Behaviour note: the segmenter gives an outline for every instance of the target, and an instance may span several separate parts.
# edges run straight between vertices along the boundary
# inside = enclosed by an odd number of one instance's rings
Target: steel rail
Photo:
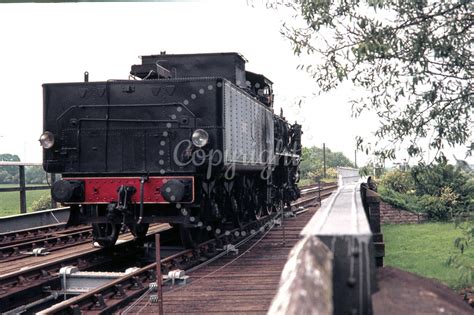
[[[92,241],[92,230],[90,227],[84,228],[74,231],[63,231],[63,233],[58,233],[54,235],[50,235],[29,241],[0,247],[0,262],[10,261],[22,258],[28,256],[34,255],[33,251],[34,249],[43,248],[49,252],[58,250]]]
[[[131,300],[138,297],[148,290],[149,284],[156,281],[156,263],[152,263],[129,274],[123,277],[110,282],[93,290],[57,304],[48,309],[37,314],[76,314],[81,312],[81,310],[87,310],[87,314],[108,314],[124,306]],[[175,268],[188,270],[213,259],[213,257],[222,253],[217,250],[220,245],[229,244],[240,242],[249,237],[260,232],[262,228],[273,221],[278,215],[278,213],[274,213],[254,222],[248,224],[241,229],[235,229],[200,244],[197,249],[186,250],[165,258],[161,260],[161,266],[164,274]],[[239,232],[240,237],[237,237],[235,232]]]
[[[14,232],[11,232],[0,234],[0,244],[2,248],[13,245],[18,244],[30,242],[39,241],[52,237],[66,234],[76,232],[90,230],[91,228],[90,226],[86,225],[75,226],[66,228],[66,223],[57,223],[59,224],[54,224],[31,229]]]
[[[42,314],[61,313],[76,313],[83,309],[87,309],[87,313],[106,313],[124,306],[131,300],[147,290],[147,285],[154,280],[154,272],[157,263],[153,263],[135,272],[82,295],[70,299],[58,304],[47,310]],[[162,260],[162,266],[165,272],[177,268],[186,270],[208,260],[216,255],[218,247],[222,247],[225,244],[235,244],[235,242],[241,240],[243,236],[237,237],[235,232],[239,232],[238,235],[243,235],[242,231],[246,231],[250,236],[252,230],[258,230],[263,225],[274,218],[277,214],[275,213],[260,219],[262,220],[250,223],[241,229],[235,229],[226,233],[217,236],[216,238],[200,244],[198,249],[194,250],[188,250],[169,256]],[[56,267],[48,270],[37,268],[36,273],[45,274],[51,278],[58,278],[55,273],[60,269]],[[74,258],[68,258],[62,261],[61,265],[75,265]],[[319,195],[302,200],[307,203],[319,197]],[[321,188],[321,191],[329,191],[335,188],[335,186]],[[0,305],[1,301],[2,278],[0,275]],[[80,259],[83,263],[90,259],[84,256]],[[300,209],[296,209],[297,214],[305,212]],[[76,263],[82,270],[88,268]],[[119,252],[124,251],[116,246],[115,250]],[[28,277],[28,275],[17,275],[17,277]],[[301,206],[302,202],[295,202],[296,205]],[[320,196],[322,197],[329,195],[329,193]],[[317,189],[315,193],[320,192]],[[72,263],[68,263],[70,259]]]
[[[6,274],[0,275],[0,312],[7,310],[14,306],[15,301],[20,300],[26,291],[40,288],[55,280],[59,279],[58,273],[61,267],[68,265],[72,266],[76,266],[81,270],[109,263],[115,260],[128,257],[132,257],[138,253],[133,241],[133,235],[126,233],[120,237],[124,242],[118,244],[111,248],[90,248],[81,252],[76,252],[71,255],[61,256],[54,260],[32,266],[12,272]],[[168,224],[162,224],[155,226],[149,233],[147,238],[159,232],[171,229]]]
[[[118,310],[125,305],[131,300],[137,298],[149,290],[149,284],[156,280],[156,263],[153,263],[121,278],[115,280],[95,289],[57,304],[37,314],[76,314],[84,311],[90,314],[108,314]],[[223,251],[217,254],[216,247],[220,244],[236,244],[235,247],[239,246],[247,242],[256,235],[267,230],[268,226],[273,226],[280,213],[274,213],[263,218],[259,221],[255,221],[247,225],[242,229],[235,229],[199,245],[197,249],[193,250],[186,250],[161,260],[161,267],[165,275],[172,267],[179,268],[186,264],[185,271],[194,270],[212,262],[228,253],[228,251]],[[317,189],[315,192],[323,191],[327,192],[320,197],[327,197],[337,186],[337,185]],[[292,204],[296,204],[300,205],[309,201],[319,198],[319,193],[317,196],[308,198]],[[307,212],[296,209],[295,216]],[[235,237],[235,231],[240,235],[249,235],[247,236]],[[198,261],[205,260],[201,262],[193,265],[193,261]],[[252,233],[252,227],[254,227],[254,233]],[[241,233],[246,230],[245,234]]]

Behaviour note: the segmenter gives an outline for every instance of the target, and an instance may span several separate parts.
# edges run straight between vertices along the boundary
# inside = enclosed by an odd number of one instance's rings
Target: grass
[[[20,213],[20,205],[19,194],[18,190],[13,192],[0,192],[0,216],[14,215]],[[50,194],[49,190],[36,190],[32,191],[27,191],[26,194],[27,207],[28,211],[31,211],[31,206],[33,202],[41,198],[41,196]],[[0,184],[0,188],[16,187],[19,185],[13,184]]]
[[[422,276],[439,280],[454,289],[474,285],[462,279],[462,275],[460,271],[446,264],[446,260],[452,255],[459,254],[459,250],[454,245],[455,238],[461,236],[461,230],[455,228],[454,223],[423,223],[425,224],[402,225],[385,225],[382,227],[385,243],[385,252],[384,265],[396,267]],[[461,257],[461,260],[472,265],[474,258],[474,248],[468,248]]]

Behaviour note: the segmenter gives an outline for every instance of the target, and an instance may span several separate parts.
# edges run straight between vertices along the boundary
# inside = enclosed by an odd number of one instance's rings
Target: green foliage
[[[18,181],[19,176],[18,171],[18,167],[16,166],[0,166],[0,184],[3,183],[17,183]],[[4,154],[0,154],[0,161],[15,162],[19,162],[20,158],[16,155],[6,153]]]
[[[302,160],[300,164],[300,173],[301,181],[312,183],[316,182],[318,178],[322,179],[324,178],[323,157],[323,149],[320,148],[314,147],[303,147],[302,152]],[[337,176],[336,166],[347,166],[352,167],[353,165],[351,161],[340,152],[332,152],[330,149],[326,148],[326,178],[329,179],[335,180]]]
[[[390,171],[385,173],[382,177],[380,182],[383,186],[396,192],[402,193],[406,193],[410,192],[415,188],[412,176],[411,176],[410,172],[403,171],[396,169]]]
[[[412,194],[401,193],[388,188],[382,185],[378,185],[378,192],[380,195],[382,200],[398,208],[406,210],[412,212],[422,212],[418,205],[418,199],[419,199],[416,195]]]
[[[436,220],[441,220],[445,221],[452,218],[458,208],[456,207],[457,199],[460,197],[456,194],[448,187],[446,187],[442,192],[441,196],[423,195],[418,198],[417,205],[418,209],[422,211],[427,213],[429,218]]]
[[[463,255],[457,255],[457,261],[462,268],[453,268],[446,263],[446,258],[458,253],[457,249],[453,246],[453,240],[462,236],[462,231],[449,223],[423,223],[425,224],[402,225],[386,225],[382,226],[385,244],[385,253],[384,264],[388,266],[394,266],[427,277],[437,279],[447,284],[454,289],[462,288],[473,284],[473,279],[468,276],[465,271],[465,266],[471,266],[473,269],[474,255],[474,248],[465,249]]]
[[[25,180],[27,184],[47,184],[47,179],[46,173],[41,166],[29,166],[25,168]],[[19,183],[19,170],[18,166],[0,166],[0,184],[4,184]],[[0,161],[19,162],[20,158],[16,155],[7,153],[3,154],[0,154]]]
[[[381,177],[384,173],[385,169],[382,163],[369,163],[359,168],[359,172],[361,176],[372,176],[373,178],[377,178]]]
[[[34,211],[50,209],[51,207],[51,198],[49,194],[44,194],[38,199],[31,203],[31,210]]]
[[[332,90],[346,80],[364,91],[361,98],[352,98],[355,116],[366,110],[375,111],[380,119],[380,125],[375,134],[379,140],[374,144],[366,143],[359,137],[358,144],[360,149],[371,150],[383,158],[395,158],[396,146],[401,145],[405,147],[410,156],[420,156],[424,153],[418,138],[429,139],[429,147],[442,151],[448,145],[461,145],[470,142],[474,94],[472,87],[472,51],[473,6],[471,1],[413,1],[409,0],[393,1],[351,1],[275,0],[269,2],[272,7],[284,6],[293,10],[294,16],[284,24],[282,32],[290,41],[296,54],[316,55],[310,59],[312,64],[304,64],[299,67],[311,74],[323,93]],[[467,150],[472,151],[474,144],[470,143]]]
[[[0,192],[0,216],[13,215],[19,214],[20,212],[19,192],[15,191],[16,192]],[[40,198],[44,195],[50,196],[49,187],[46,186],[46,190],[35,190],[27,191],[26,194],[27,207],[28,211],[32,211],[32,203]],[[0,188],[13,187],[17,187],[17,184],[0,184]]]
[[[435,165],[423,166],[417,166],[412,168],[411,173],[415,184],[416,194],[419,195],[428,195],[440,197],[447,193],[446,189],[449,188],[451,192],[457,194],[456,205],[460,210],[470,211],[472,207],[474,195],[474,180],[473,176],[452,165],[443,162]]]
[[[47,175],[45,171],[43,170],[41,166],[31,166],[26,168],[25,175],[25,179],[27,184],[47,184]]]
[[[435,220],[447,220],[455,217],[463,213],[471,211],[474,199],[474,178],[469,174],[462,171],[455,167],[444,162],[436,165],[424,166],[415,166],[409,171],[393,170],[387,173],[381,178],[379,192],[383,200],[397,207],[410,211],[427,213],[429,218]]]
[[[473,251],[474,243],[474,225],[472,219],[463,222],[459,217],[456,221],[456,227],[462,232],[461,236],[455,238],[454,243],[455,247],[460,251],[455,254],[450,256],[447,260],[447,264],[457,269],[461,274],[461,279],[470,283],[474,283],[474,260],[466,261],[465,256]]]
[[[474,177],[472,173],[442,162],[436,165],[413,167],[410,172],[393,171],[386,174],[382,180],[378,190],[383,200],[397,207],[407,210],[427,213],[431,220],[445,220],[455,218],[456,225],[461,233],[456,235],[454,245],[459,251],[448,256],[447,265],[456,269],[459,274],[458,278],[460,283],[474,283],[474,270],[473,259],[469,260],[465,252],[470,248],[474,247],[474,226],[471,216],[472,206],[474,202]],[[415,189],[406,188],[411,186]]]

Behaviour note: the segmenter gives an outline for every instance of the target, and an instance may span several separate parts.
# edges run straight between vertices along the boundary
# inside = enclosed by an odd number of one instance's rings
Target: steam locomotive
[[[44,131],[39,141],[43,149],[43,167],[46,172],[60,174],[62,178],[53,184],[51,190],[53,199],[72,208],[68,224],[92,224],[94,239],[102,246],[112,246],[125,225],[137,239],[145,237],[150,223],[165,222],[177,227],[185,247],[192,247],[209,233],[242,225],[246,222],[281,210],[299,197],[298,180],[298,169],[301,153],[301,126],[296,123],[290,125],[283,116],[274,114],[272,83],[266,76],[245,70],[246,60],[239,53],[175,54],[162,53],[157,55],[141,56],[141,64],[131,66],[129,80],[109,80],[105,82],[89,82],[87,71],[83,82],[43,84],[44,118]]]

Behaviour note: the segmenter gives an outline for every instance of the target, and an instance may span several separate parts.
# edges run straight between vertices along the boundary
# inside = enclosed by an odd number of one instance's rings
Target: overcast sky
[[[57,4],[0,4],[0,93],[0,153],[17,153],[23,161],[41,162],[41,150],[37,140],[42,131],[42,83],[82,81],[84,71],[89,71],[91,81],[127,78],[131,65],[140,63],[139,55],[155,54],[165,50],[170,53],[221,52],[239,52],[248,59],[247,70],[265,74],[273,81],[276,98],[276,113],[283,106],[285,115],[292,123],[296,120],[304,125],[303,144],[322,146],[323,141],[332,150],[344,152],[349,158],[354,159],[355,135],[366,136],[375,129],[376,120],[368,116],[358,120],[351,118],[349,98],[353,91],[350,86],[346,85],[329,94],[315,97],[316,85],[308,75],[296,69],[299,59],[293,55],[289,42],[280,35],[282,21],[291,17],[285,12],[277,12],[258,6],[254,8],[247,6],[246,1],[219,1],[172,3],[79,3]],[[368,160],[362,153],[358,153],[358,163]],[[301,108],[295,104],[302,98]],[[457,155],[461,157],[463,150],[458,150]]]

